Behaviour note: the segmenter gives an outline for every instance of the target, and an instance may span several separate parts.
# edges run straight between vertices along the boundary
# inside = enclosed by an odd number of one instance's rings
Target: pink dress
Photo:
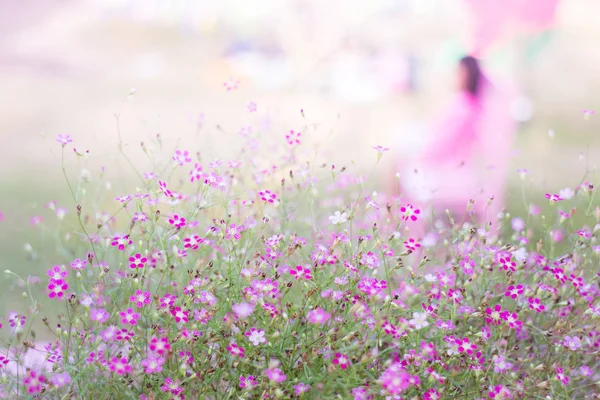
[[[403,165],[400,179],[403,195],[415,203],[423,207],[432,207],[439,212],[447,208],[459,212],[464,212],[470,199],[476,200],[474,212],[487,221],[492,221],[504,205],[504,197],[507,168],[515,130],[515,125],[509,114],[509,98],[487,83],[479,99],[467,93],[459,93],[451,102],[450,106],[433,129],[433,139],[430,145],[413,159]],[[492,205],[488,207],[488,200],[491,196],[495,197]]]

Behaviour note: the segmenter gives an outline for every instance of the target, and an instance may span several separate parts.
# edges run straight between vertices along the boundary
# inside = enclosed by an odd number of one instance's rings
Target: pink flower
[[[130,262],[129,266],[131,269],[140,268],[144,268],[146,262],[148,261],[147,258],[138,253],[129,257],[129,262]]]
[[[556,370],[556,378],[565,386],[569,384],[569,377],[563,372],[563,368],[557,367]]]
[[[159,338],[153,337],[150,342],[149,347],[150,351],[151,351],[160,355],[165,355],[171,348],[168,338],[166,337]]]
[[[136,313],[133,309],[129,308],[125,311],[121,311],[119,314],[121,318],[121,323],[124,324],[136,325],[138,320],[140,316],[140,314]]]
[[[335,355],[333,361],[332,361],[334,365],[338,365],[342,370],[344,370],[348,368],[350,364],[350,359],[346,355],[339,353],[335,353]]]
[[[55,266],[47,271],[47,274],[50,278],[50,280],[63,280],[67,278],[68,274],[67,270],[62,266],[55,265]]]
[[[522,322],[518,320],[518,314],[516,313],[511,313],[508,311],[504,311],[502,314],[502,319],[506,321],[509,327],[514,329],[523,327],[522,326]]]
[[[287,378],[285,374],[278,368],[271,368],[265,370],[264,373],[270,381],[277,383],[279,383],[284,382]]]
[[[272,204],[276,202],[277,197],[275,193],[273,193],[269,190],[262,190],[258,192],[259,197],[265,202],[272,203]]]
[[[48,297],[51,298],[56,298],[54,297],[62,298],[64,294],[65,291],[69,288],[68,284],[64,281],[59,279],[59,280],[50,279],[50,281],[47,288],[49,292]]]
[[[416,239],[412,238],[411,238],[404,242],[404,245],[408,251],[413,252],[417,250],[417,249],[421,247],[421,244]]]
[[[244,348],[240,347],[235,343],[231,343],[226,349],[234,356],[238,356],[242,358],[246,357],[245,356],[245,352]]]
[[[178,228],[182,228],[185,227],[186,223],[186,219],[176,214],[173,215],[173,216],[168,219],[169,224],[172,225],[173,225]]]
[[[24,380],[24,383],[28,393],[31,394],[36,394],[41,392],[42,388],[42,384],[47,381],[44,375],[40,374],[35,371],[31,370],[26,373]]]
[[[523,294],[524,290],[524,286],[519,284],[520,285],[514,286],[512,285],[507,288],[505,294],[506,297],[511,297],[512,299],[516,299],[519,295]]]
[[[510,370],[513,366],[512,364],[507,361],[503,355],[495,355],[492,360],[494,364],[494,372],[497,373],[504,373]]]
[[[61,373],[57,373],[52,377],[51,382],[55,387],[60,388],[70,383],[71,381],[71,377],[68,372],[65,372]]]
[[[380,145],[375,146],[371,147],[379,153],[385,152],[389,150],[389,148],[384,147]]]
[[[184,322],[182,323],[187,323],[189,320],[189,311],[185,310],[180,307],[175,307],[171,309],[171,313],[172,315],[175,319],[177,323]]]
[[[305,383],[301,382],[295,385],[294,386],[294,392],[296,396],[299,396],[303,394],[308,392],[310,389],[310,385],[309,385]]]
[[[470,342],[468,338],[464,338],[455,341],[456,344],[459,352],[461,353],[465,352],[470,355],[472,355],[475,349],[476,351],[478,347],[478,346]]]
[[[197,235],[193,235],[188,237],[184,239],[184,248],[186,249],[193,250],[197,250],[199,247],[199,245],[204,243],[205,241]]]
[[[119,358],[115,357],[113,357],[110,361],[109,367],[110,371],[114,372],[120,375],[122,375],[127,374],[132,372],[132,368],[128,363],[128,362],[127,358],[123,357]]]
[[[566,347],[573,351],[576,351],[582,347],[581,341],[579,337],[575,336],[571,337],[572,336],[565,336],[563,344]]]
[[[126,235],[120,236],[117,235],[113,237],[111,244],[114,247],[118,247],[119,250],[122,251],[125,249],[125,246],[131,245],[132,241],[129,237],[129,235]]]
[[[552,202],[556,202],[564,200],[560,196],[556,194],[552,194],[546,193],[545,196],[548,199]]]
[[[309,268],[303,267],[299,265],[290,270],[289,273],[297,280],[300,278],[304,278],[308,280],[312,279],[311,272]]]
[[[258,385],[258,383],[255,377],[251,375],[246,376],[245,378],[243,375],[239,377],[239,387],[243,389],[251,389],[256,386]]]
[[[439,400],[441,399],[441,395],[440,394],[437,390],[433,389],[428,389],[428,390],[424,392],[423,397],[424,400]]]
[[[229,92],[237,89],[239,85],[239,81],[237,80],[231,79],[224,83],[224,85],[225,89]]]
[[[383,388],[392,395],[399,394],[405,390],[410,386],[409,380],[412,376],[406,372],[400,362],[396,362],[389,366],[382,374],[379,379],[379,381]]]
[[[249,112],[256,112],[257,110],[257,104],[255,102],[251,101],[247,104],[247,108]]]
[[[512,395],[510,391],[505,386],[497,385],[492,388],[490,388],[490,390],[488,394],[490,398],[496,399],[508,399],[512,398]]]
[[[317,324],[321,324],[321,325],[325,323],[331,318],[331,314],[330,314],[321,308],[317,308],[312,310],[307,313],[307,318],[310,323]]]
[[[486,323],[491,324],[500,325],[502,320],[502,307],[499,305],[495,305],[493,309],[488,307],[485,312],[487,316],[486,317]]]
[[[139,308],[141,308],[145,305],[147,305],[151,303],[151,295],[150,291],[142,292],[142,290],[137,290],[135,294],[136,295],[134,295],[130,297],[130,301],[134,303]]]
[[[181,166],[192,161],[191,157],[189,155],[189,151],[186,150],[184,151],[177,149],[172,157],[172,160],[177,164]]]
[[[247,319],[254,311],[254,306],[255,305],[243,302],[238,304],[233,304],[232,309],[238,319]]]
[[[408,205],[400,207],[400,211],[402,214],[402,219],[406,221],[408,220],[417,221],[418,217],[420,214],[420,210],[415,208],[410,204],[406,204]]]
[[[540,313],[545,310],[545,307],[541,302],[539,298],[528,298],[529,305],[530,309],[532,309],[539,313]]]
[[[148,374],[160,373],[162,371],[164,362],[165,362],[164,358],[160,357],[153,357],[151,356],[146,359],[142,360],[141,364],[144,368],[144,372]]]
[[[160,307],[163,308],[170,308],[172,305],[173,307],[174,302],[177,297],[174,295],[167,293],[164,297],[160,298]]]
[[[165,196],[171,198],[175,197],[174,193],[170,190],[167,187],[167,186],[166,182],[160,181],[159,182],[159,187]]]
[[[287,141],[289,145],[298,145],[302,142],[300,142],[301,133],[293,130],[291,130],[285,135],[286,141]]]
[[[59,133],[56,141],[62,145],[64,147],[70,143],[72,142],[72,140],[71,136],[67,134],[64,135]]]
[[[226,239],[230,239],[239,240],[241,237],[241,233],[244,229],[243,225],[239,226],[235,224],[231,224],[226,230],[225,240]]]
[[[86,268],[87,262],[86,260],[75,259],[74,261],[70,263],[71,267],[76,270],[81,270]]]
[[[250,330],[245,333],[249,340],[254,346],[258,346],[262,343],[266,343],[265,332],[262,330],[252,327]]]

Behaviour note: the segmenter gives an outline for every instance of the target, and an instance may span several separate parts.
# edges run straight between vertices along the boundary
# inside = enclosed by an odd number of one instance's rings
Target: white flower
[[[427,314],[423,312],[415,312],[414,314],[413,312],[413,317],[409,322],[416,330],[421,329],[428,326],[429,324],[427,321]]]
[[[568,188],[565,188],[559,191],[559,196],[564,199],[569,199],[573,197],[574,196],[574,192],[572,189]]]
[[[437,280],[436,276],[432,274],[428,274],[424,276],[424,279],[428,282],[436,282]]]
[[[338,211],[337,211],[333,214],[335,215],[330,216],[329,219],[332,224],[337,225],[341,224],[347,221],[347,215],[345,212],[341,213]]]
[[[261,343],[265,343],[266,341],[265,337],[265,332],[261,330],[253,330],[248,337],[249,341],[254,345],[257,346]]]

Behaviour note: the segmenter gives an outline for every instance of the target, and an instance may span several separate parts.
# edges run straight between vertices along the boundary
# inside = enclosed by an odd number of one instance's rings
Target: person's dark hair
[[[460,65],[466,69],[467,75],[466,90],[475,97],[479,94],[482,79],[482,75],[480,67],[479,62],[475,57],[469,56],[464,56],[460,61]]]

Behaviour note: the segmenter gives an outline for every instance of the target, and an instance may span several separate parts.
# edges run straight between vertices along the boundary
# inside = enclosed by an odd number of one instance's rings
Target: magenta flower
[[[530,309],[532,309],[539,313],[543,312],[545,309],[545,307],[542,303],[541,305],[541,300],[538,298],[528,298],[529,305]]]
[[[241,233],[244,229],[243,225],[239,226],[235,224],[231,224],[226,230],[225,239],[230,239],[239,240],[241,237]]]
[[[118,250],[122,251],[126,248],[125,247],[132,244],[132,240],[129,237],[129,235],[125,235],[121,236],[117,235],[113,237],[111,244],[114,247],[118,247]]]
[[[197,250],[199,247],[199,245],[204,243],[204,239],[200,238],[198,235],[194,235],[188,237],[184,239],[184,248],[186,249],[193,250]]]
[[[148,261],[147,258],[138,253],[129,257],[129,263],[130,261],[129,267],[132,269],[140,268],[144,268],[146,262]]]
[[[70,143],[72,142],[72,140],[71,136],[67,134],[64,135],[59,133],[56,141],[62,145],[64,147]]]
[[[175,307],[171,309],[171,314],[175,319],[176,322],[179,323],[181,322],[186,323],[189,321],[189,311],[185,310],[180,307]]]
[[[55,265],[55,266],[47,271],[47,274],[50,278],[50,280],[64,280],[67,278],[68,274],[67,270],[62,266]]]
[[[128,362],[127,358],[123,357],[119,358],[115,357],[113,357],[110,361],[109,367],[110,371],[120,375],[128,374],[132,372],[132,368],[128,363]]]
[[[269,190],[262,190],[258,192],[258,196],[265,202],[267,202],[272,204],[276,202],[277,196],[277,195]]]
[[[152,374],[159,373],[162,371],[164,362],[165,362],[164,358],[160,357],[155,357],[149,356],[149,357],[143,360],[142,360],[141,364],[144,369],[144,372],[148,374]]]
[[[186,219],[176,214],[173,215],[173,216],[168,219],[169,224],[172,225],[173,225],[178,228],[182,228],[185,227],[186,223]]]
[[[317,324],[323,324],[327,322],[331,317],[331,314],[330,314],[321,308],[317,308],[312,310],[307,313],[307,318],[310,323]]]
[[[59,280],[50,279],[50,281],[47,288],[49,292],[48,297],[51,298],[56,298],[54,297],[62,298],[64,294],[64,293],[69,287],[69,285],[64,281],[59,279]]]
[[[285,136],[285,138],[289,145],[298,145],[302,142],[300,142],[301,133],[293,130],[290,130]]]
[[[246,376],[245,378],[243,375],[239,377],[239,387],[243,389],[251,389],[256,386],[258,385],[258,383],[255,377],[251,375]]]
[[[244,348],[240,347],[235,343],[232,343],[225,348],[234,356],[238,356],[242,358],[246,357],[245,356],[245,352]]]
[[[563,198],[556,194],[552,194],[546,193],[545,196],[548,199],[552,202],[558,202],[563,200]]]
[[[177,164],[181,166],[192,161],[191,157],[189,155],[189,151],[186,150],[184,151],[177,149],[172,157],[172,160]]]
[[[252,327],[249,331],[245,332],[245,336],[247,336],[249,341],[255,346],[257,346],[263,343],[266,343],[265,332],[262,330]]]
[[[294,386],[294,392],[296,396],[299,396],[303,394],[308,392],[310,389],[310,385],[309,385],[305,383],[301,382],[295,385]]]
[[[421,247],[421,245],[418,240],[414,239],[415,238],[411,238],[404,242],[404,245],[408,251],[413,252],[417,250],[417,249]]]
[[[565,386],[569,384],[569,377],[563,372],[563,368],[559,367],[557,367],[556,370],[556,378]]]
[[[341,353],[335,353],[335,355],[333,361],[332,361],[334,365],[337,365],[343,370],[347,369],[350,365],[350,361],[349,357]]]
[[[386,369],[379,378],[379,382],[386,391],[393,395],[400,394],[410,386],[409,380],[412,376],[404,370],[404,368],[400,362],[395,362]]]
[[[159,187],[165,196],[171,198],[175,197],[174,193],[170,190],[167,187],[167,183],[162,181],[158,181],[159,185]]]
[[[504,311],[502,314],[502,319],[505,320],[510,328],[517,329],[522,327],[522,322],[518,320],[518,314],[513,312],[513,313],[508,312],[510,311]]]
[[[81,270],[86,268],[87,262],[86,260],[76,259],[74,261],[70,263],[71,267],[75,270]]]
[[[485,320],[487,324],[498,325],[500,325],[502,321],[502,308],[500,305],[496,305],[492,308],[488,307],[485,311],[486,316]]]
[[[470,342],[468,338],[465,338],[461,339],[457,339],[455,342],[457,346],[459,353],[463,353],[464,352],[470,355],[473,355],[474,351],[477,350],[478,346]]]
[[[167,293],[164,297],[160,298],[160,307],[163,308],[168,308],[172,307],[177,296]]]
[[[310,269],[299,265],[294,268],[290,269],[289,273],[297,280],[301,278],[308,280],[312,279],[312,277]]]
[[[506,297],[511,297],[512,299],[516,299],[519,295],[523,294],[524,290],[524,286],[519,284],[520,285],[514,286],[512,285],[507,288],[505,294]]]
[[[235,304],[232,307],[232,309],[237,318],[242,319],[247,319],[254,311],[254,305],[250,303],[241,302],[243,303]]]
[[[565,336],[564,340],[563,345],[573,351],[576,351],[582,347],[582,344],[580,338],[576,336],[570,337],[572,336]]]
[[[421,211],[418,209],[414,208],[411,204],[407,204],[406,206],[402,206],[400,209],[402,219],[406,221],[408,220],[417,221]]]
[[[285,374],[278,368],[271,368],[265,370],[264,373],[270,381],[277,383],[279,383],[284,382],[287,378]]]
[[[165,355],[171,348],[168,338],[166,337],[159,338],[153,337],[150,342],[149,347],[150,351],[151,351],[160,355]]]
[[[123,324],[136,325],[138,320],[140,316],[140,314],[136,313],[133,309],[129,308],[125,311],[121,311],[119,314],[121,318],[121,323]]]
[[[491,387],[489,392],[488,394],[490,398],[495,399],[503,399],[512,398],[512,395],[510,391],[505,386],[499,385],[495,385],[497,386]]]
[[[69,384],[71,381],[71,377],[68,372],[64,372],[62,373],[57,373],[52,377],[51,382],[55,387],[60,388],[64,386]]]
[[[135,294],[136,295],[134,295],[130,297],[130,301],[134,303],[139,308],[141,308],[145,305],[147,305],[151,303],[151,295],[150,291],[142,292],[142,290],[137,290]]]
[[[26,374],[23,382],[29,394],[35,394],[40,393],[42,389],[42,385],[47,381],[44,375],[30,369]]]

